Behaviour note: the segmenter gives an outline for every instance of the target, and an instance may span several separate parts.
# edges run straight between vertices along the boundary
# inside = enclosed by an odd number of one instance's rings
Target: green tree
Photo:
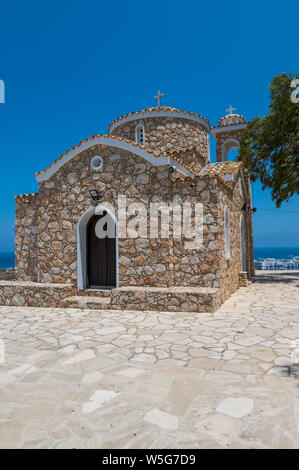
[[[294,77],[290,74],[284,74],[273,77],[273,82],[269,85],[271,102],[269,109],[269,113],[263,118],[258,117],[248,122],[248,126],[242,137],[240,145],[239,160],[243,161],[244,165],[249,169],[251,177],[254,182],[259,178],[264,188],[270,188],[272,198],[275,202],[277,207],[280,207],[283,201],[287,201],[295,194],[299,194],[299,104],[291,102],[291,82]]]

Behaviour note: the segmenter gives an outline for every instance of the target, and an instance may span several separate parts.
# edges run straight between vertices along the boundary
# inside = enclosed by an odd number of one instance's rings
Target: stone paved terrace
[[[12,307],[0,307],[0,336],[6,347],[5,363],[0,364],[0,448],[280,448],[299,448],[299,364],[299,318],[299,272],[259,273],[254,283],[238,290],[215,314],[170,312],[106,311]]]

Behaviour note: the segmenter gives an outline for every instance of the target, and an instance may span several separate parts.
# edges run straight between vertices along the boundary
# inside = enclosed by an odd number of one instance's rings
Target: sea
[[[255,247],[254,250],[254,259],[259,260],[257,259],[264,258],[285,259],[290,259],[296,256],[299,256],[299,247]]]
[[[14,252],[0,252],[0,269],[7,268],[13,268],[15,265],[15,256]]]
[[[281,259],[292,258],[299,255],[299,247],[255,247],[254,252],[254,257],[257,261],[260,258],[268,258]],[[15,257],[14,252],[0,252],[0,269],[7,268],[13,268],[15,265]]]

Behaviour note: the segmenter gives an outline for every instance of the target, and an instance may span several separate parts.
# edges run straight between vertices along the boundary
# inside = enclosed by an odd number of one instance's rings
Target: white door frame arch
[[[243,213],[240,217],[240,233],[241,253],[241,261],[242,271],[246,272],[247,271],[246,260],[246,249],[245,230],[245,226]]]
[[[119,285],[118,266],[118,222],[114,214],[110,210],[103,206],[95,206],[85,211],[80,218],[77,227],[77,291],[82,290],[87,288],[87,240],[86,236],[87,228],[88,223],[93,216],[97,213],[101,213],[102,211],[106,211],[108,215],[112,218],[115,224],[116,262],[116,287],[120,286]]]
[[[226,260],[230,260],[231,258],[231,250],[230,245],[231,241],[230,234],[230,214],[229,210],[227,206],[225,206],[224,209],[224,223],[225,249],[225,256]]]
[[[233,138],[229,138],[225,140],[222,145],[222,161],[227,161],[227,156],[231,149],[237,148],[239,149],[240,145],[240,143],[237,139]]]

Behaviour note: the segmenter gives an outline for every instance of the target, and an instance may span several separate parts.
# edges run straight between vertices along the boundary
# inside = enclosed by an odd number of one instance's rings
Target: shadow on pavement
[[[264,283],[291,283],[295,281],[299,281],[299,271],[292,271],[294,272],[286,271],[256,271],[256,275],[254,276],[252,280],[253,282]],[[297,284],[296,287],[299,287],[299,284]]]

